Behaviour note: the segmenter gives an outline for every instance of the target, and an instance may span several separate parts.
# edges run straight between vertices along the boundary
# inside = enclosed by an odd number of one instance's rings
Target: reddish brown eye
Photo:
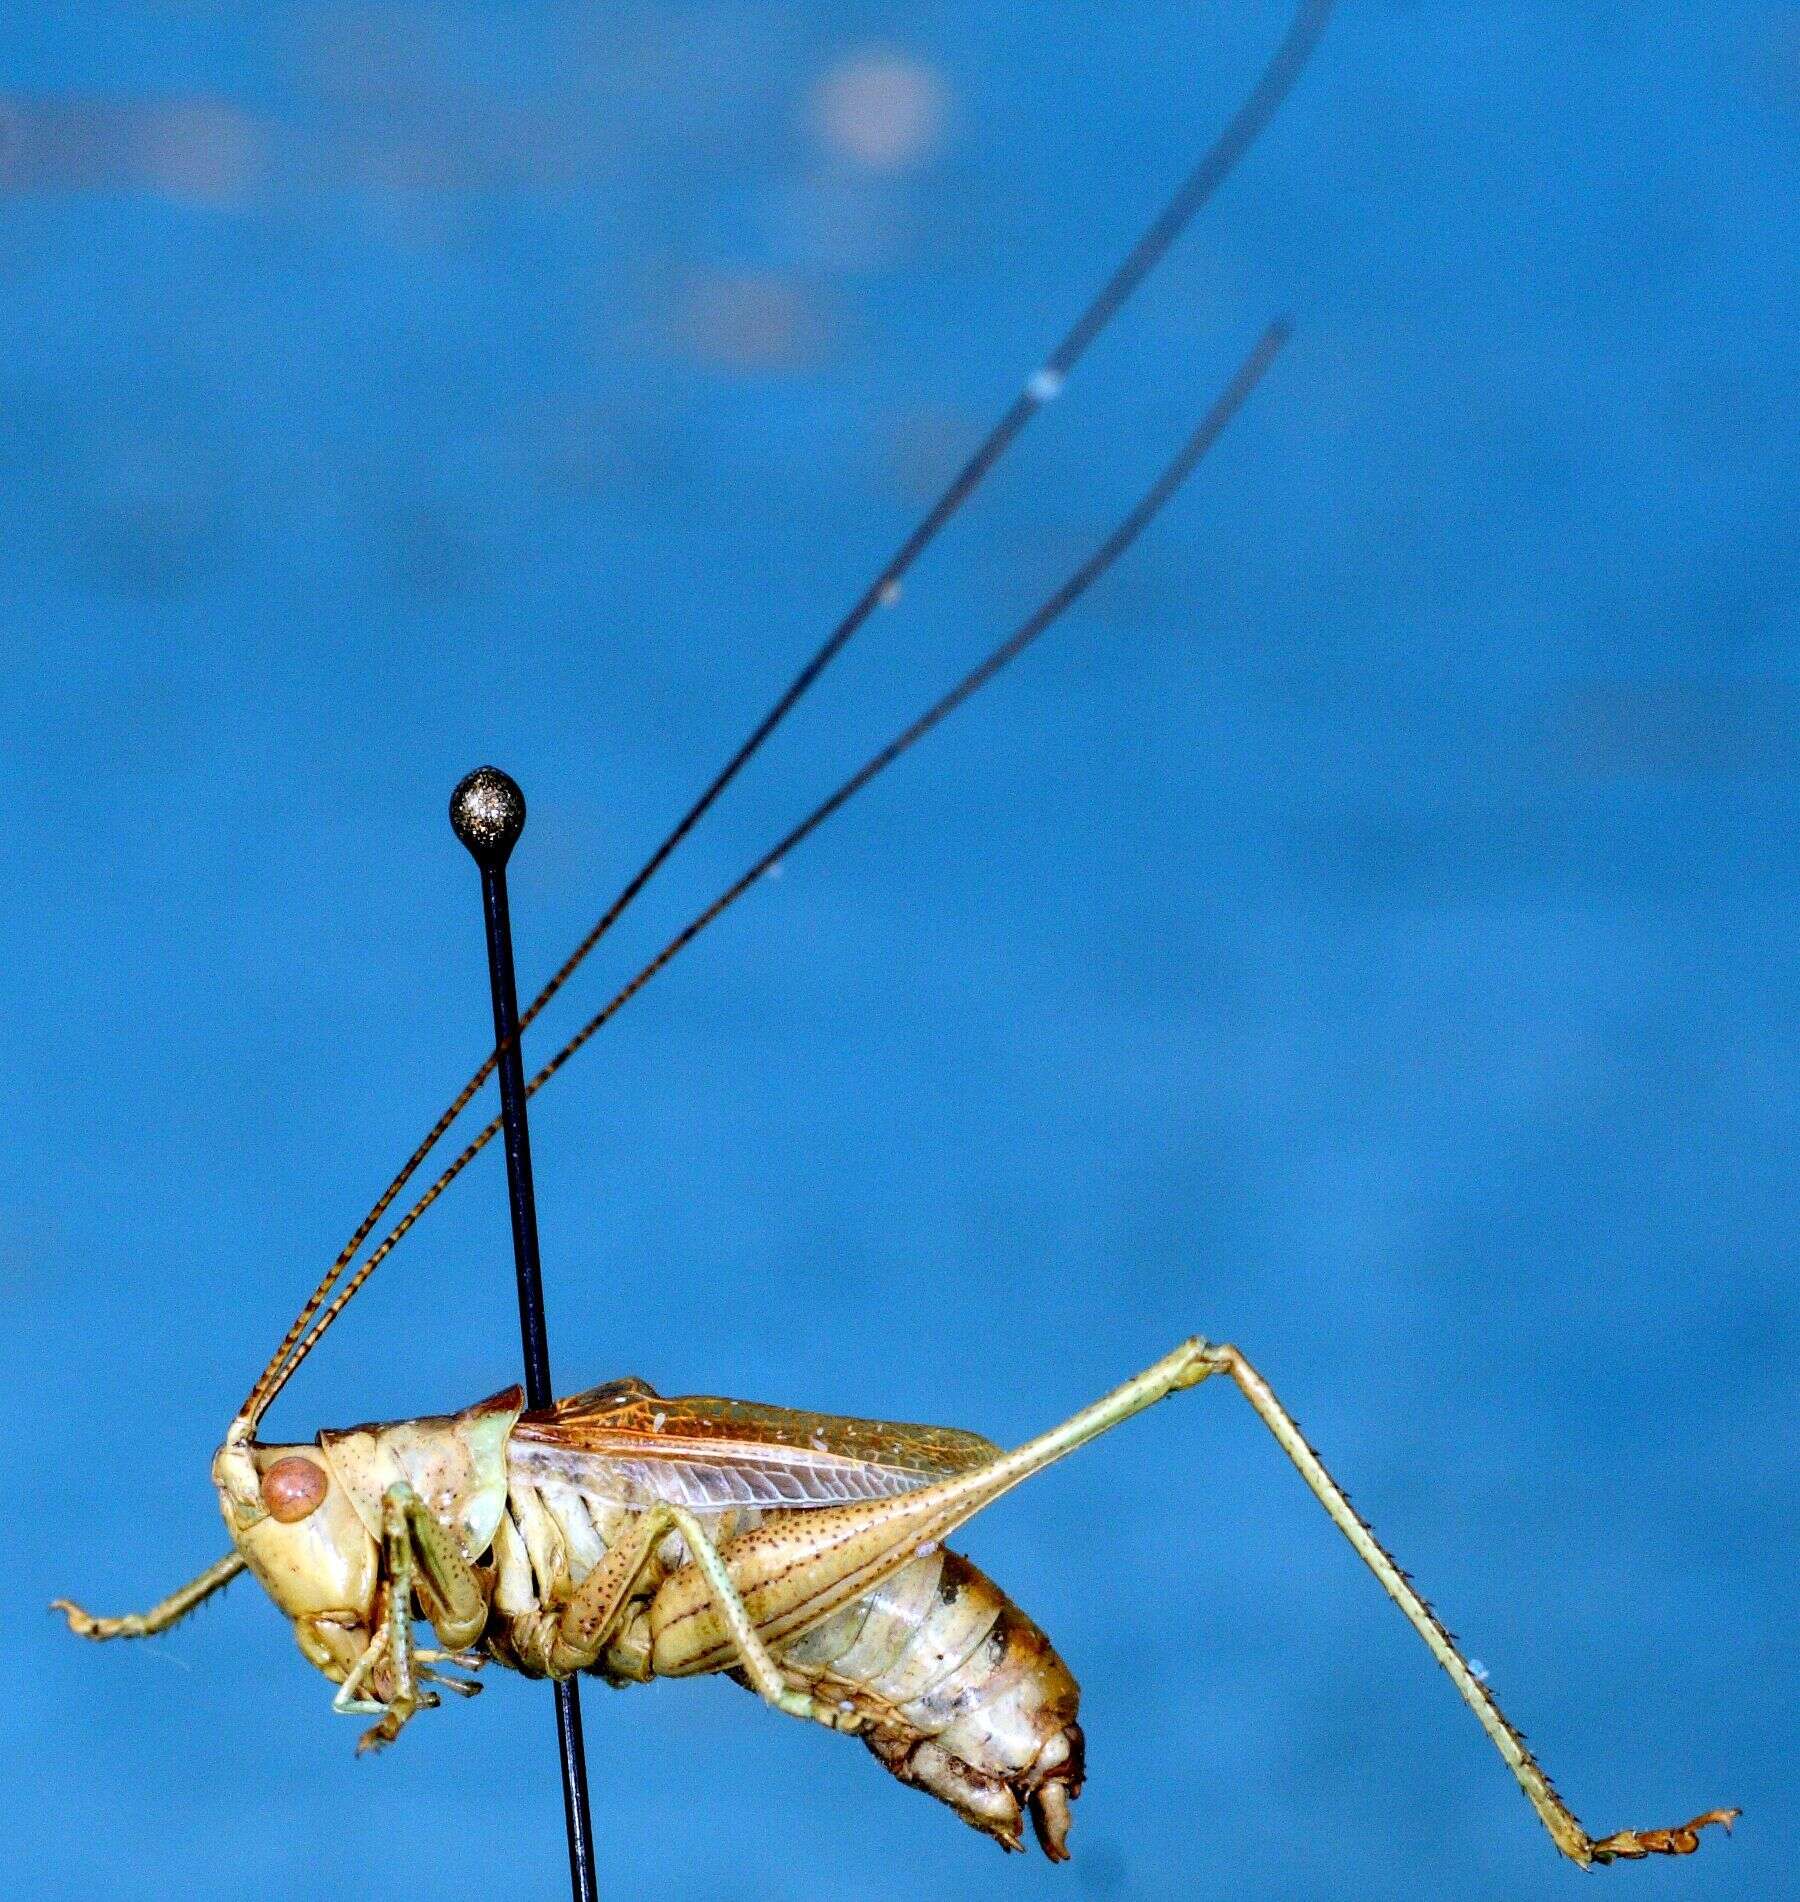
[[[267,1469],[261,1480],[262,1497],[271,1517],[282,1523],[296,1523],[311,1514],[324,1499],[327,1488],[326,1474],[314,1461],[297,1456],[281,1459]]]

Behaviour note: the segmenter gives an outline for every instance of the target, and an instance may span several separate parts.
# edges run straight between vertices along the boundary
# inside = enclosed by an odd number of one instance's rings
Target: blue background
[[[857,804],[637,1001],[534,1113],[556,1364],[566,1388],[614,1375],[1025,1436],[1199,1328],[1247,1349],[1477,1656],[1589,1825],[1662,1824],[1734,1800],[1746,1821],[1695,1859],[1595,1879],[1679,1898],[1794,1895],[1795,1233],[1800,719],[1793,595],[1800,8],[1765,3],[1346,5],[1290,110],[951,534],[641,904],[545,1031],[559,1031],[1030,604],[1129,503],[1270,314],[1293,311],[1296,341],[1200,476],[1122,569],[1031,658]],[[37,1898],[560,1893],[564,1851],[544,1689],[507,1679],[369,1763],[252,1585],[154,1646],[87,1649],[42,1611],[59,1590],[110,1610],[147,1603],[222,1549],[206,1466],[221,1428],[308,1285],[482,1048],[487,1011],[473,875],[442,820],[451,782],[489,756],[524,781],[534,813],[513,877],[523,982],[545,974],[867,577],[1234,105],[1285,24],[1283,6],[114,5],[11,8],[0,34],[0,556],[9,909],[0,1227],[7,1888]],[[1548,1895],[1574,1885],[1466,1712],[1236,1398],[1213,1388],[1140,1420],[994,1510],[963,1542],[1046,1626],[1084,1680],[1092,1767],[1069,1871],[1000,1856],[845,1743],[706,1682],[587,1697],[604,1892],[696,1897]],[[451,1407],[510,1381],[518,1361],[499,1159],[491,1152],[408,1243],[275,1409],[272,1432]]]

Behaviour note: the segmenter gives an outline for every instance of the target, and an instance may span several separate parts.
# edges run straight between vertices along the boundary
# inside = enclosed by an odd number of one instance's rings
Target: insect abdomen
[[[1009,1850],[1023,1848],[1022,1818],[1029,1809],[1039,1842],[1052,1860],[1065,1860],[1071,1801],[1080,1793],[1084,1738],[1076,1721],[1080,1688],[1041,1630],[988,1578],[961,1556],[940,1548],[923,1552],[887,1582],[780,1651],[783,1667],[822,1700],[837,1704],[877,1758],[902,1781],[926,1789]]]

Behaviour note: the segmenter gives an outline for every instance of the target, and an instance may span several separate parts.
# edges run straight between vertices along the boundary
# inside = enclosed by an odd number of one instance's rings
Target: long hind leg
[[[1206,1346],[1201,1353],[1202,1374],[1223,1373],[1233,1380],[1332,1519],[1412,1625],[1449,1676],[1510,1768],[1560,1851],[1581,1866],[1659,1854],[1682,1855],[1697,1849],[1699,1830],[1711,1824],[1730,1825],[1736,1810],[1715,1809],[1674,1828],[1619,1832],[1597,1839],[1590,1837],[1554,1789],[1548,1777],[1449,1632],[1355,1509],[1262,1377],[1233,1346]]]
[[[723,1546],[719,1554],[761,1640],[771,1648],[784,1644],[893,1575],[923,1547],[930,1547],[1007,1491],[1085,1443],[1182,1387],[1192,1386],[1212,1373],[1205,1343],[1193,1339],[1065,1422],[1015,1450],[953,1477],[893,1497],[838,1507],[776,1513]],[[686,1675],[728,1668],[738,1661],[728,1618],[717,1609],[709,1579],[696,1568],[683,1568],[663,1583],[648,1611],[656,1674]]]
[[[1557,1795],[1547,1776],[1445,1629],[1359,1516],[1263,1380],[1235,1349],[1195,1338],[1046,1434],[963,1474],[893,1498],[825,1510],[777,1514],[725,1545],[720,1556],[763,1644],[777,1649],[899,1570],[920,1547],[934,1544],[1013,1486],[1159,1400],[1221,1373],[1232,1379],[1276,1438],[1320,1502],[1456,1683],[1562,1852],[1582,1866],[1658,1854],[1690,1854],[1704,1826],[1730,1823],[1736,1812],[1716,1809],[1677,1827],[1590,1837]],[[649,1608],[654,1667],[663,1676],[726,1669],[737,1660],[729,1620],[716,1607],[708,1578],[686,1567],[666,1581]]]

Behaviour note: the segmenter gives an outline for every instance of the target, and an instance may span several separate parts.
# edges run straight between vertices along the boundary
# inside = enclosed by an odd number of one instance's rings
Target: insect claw
[[[395,1741],[404,1726],[417,1711],[440,1707],[441,1699],[430,1691],[421,1689],[415,1691],[409,1699],[388,1704],[380,1722],[364,1733],[358,1741],[357,1755],[374,1754]]]
[[[1617,1860],[1635,1860],[1658,1854],[1677,1856],[1693,1854],[1699,1846],[1699,1831],[1710,1825],[1722,1826],[1728,1833],[1741,1812],[1738,1808],[1722,1808],[1709,1811],[1680,1826],[1642,1831],[1622,1830],[1592,1844],[1593,1861],[1604,1864]]]
[[[421,1680],[439,1685],[461,1697],[472,1698],[480,1694],[484,1687],[481,1683],[444,1674],[422,1666],[417,1674]]]

